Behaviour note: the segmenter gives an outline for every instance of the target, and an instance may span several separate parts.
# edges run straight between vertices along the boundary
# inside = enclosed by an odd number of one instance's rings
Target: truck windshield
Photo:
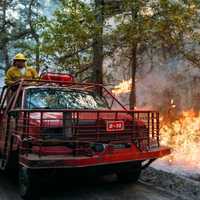
[[[63,88],[62,89],[52,88],[29,88],[26,93],[25,104],[25,108],[32,109],[101,109],[109,109],[106,100],[102,97],[93,92],[88,92],[75,90],[71,90]]]

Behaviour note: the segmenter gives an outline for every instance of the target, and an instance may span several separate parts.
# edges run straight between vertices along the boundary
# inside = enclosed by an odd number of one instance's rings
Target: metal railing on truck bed
[[[63,145],[70,144],[73,150],[78,152],[81,146],[89,146],[92,144],[114,144],[119,146],[123,144],[129,144],[133,143],[142,151],[147,151],[154,147],[159,147],[159,113],[154,111],[124,111],[98,110],[83,110],[85,111],[75,110],[58,109],[52,110],[44,109],[36,110],[21,109],[19,110],[14,110],[10,111],[9,115],[11,126],[9,132],[19,139],[23,142],[28,140],[33,145],[45,146],[52,145]]]

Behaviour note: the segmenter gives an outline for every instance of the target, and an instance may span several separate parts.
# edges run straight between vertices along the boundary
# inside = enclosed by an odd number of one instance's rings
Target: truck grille
[[[159,148],[159,116],[158,112],[148,111],[87,111],[52,110],[47,112],[45,111],[24,111],[24,118],[17,121],[16,133],[21,132],[19,133],[28,136],[32,136],[36,138],[40,138],[46,140],[63,140],[70,143],[71,141],[89,143],[100,143],[104,144],[109,143],[121,143],[125,144],[131,143],[135,143],[137,147],[143,151],[151,148],[151,144],[157,145]],[[107,121],[124,121],[124,130],[107,131]]]

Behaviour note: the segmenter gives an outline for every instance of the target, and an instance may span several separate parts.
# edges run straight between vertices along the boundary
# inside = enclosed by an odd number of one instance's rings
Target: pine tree
[[[173,56],[179,54],[193,62],[197,60],[199,56],[195,53],[195,49],[188,49],[187,43],[198,44],[199,38],[199,33],[196,31],[199,24],[199,12],[200,4],[197,0],[185,1],[178,1],[162,0],[154,1],[124,0],[121,14],[116,16],[117,28],[112,33],[112,38],[114,38],[114,44],[118,43],[118,47],[126,48],[128,56],[130,60],[130,64],[132,83],[130,97],[130,109],[134,109],[136,102],[136,87],[135,78],[138,67],[138,61],[142,52],[147,51],[152,48],[154,52],[165,51],[169,56]]]

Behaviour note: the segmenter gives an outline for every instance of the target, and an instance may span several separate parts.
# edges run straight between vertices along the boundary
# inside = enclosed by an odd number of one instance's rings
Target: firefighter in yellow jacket
[[[5,83],[7,85],[9,85],[13,83],[21,78],[28,79],[34,79],[38,77],[38,75],[35,69],[31,67],[27,67],[26,64],[26,60],[27,60],[23,54],[19,53],[14,57],[13,62],[13,66],[11,66],[8,70],[6,74]]]

